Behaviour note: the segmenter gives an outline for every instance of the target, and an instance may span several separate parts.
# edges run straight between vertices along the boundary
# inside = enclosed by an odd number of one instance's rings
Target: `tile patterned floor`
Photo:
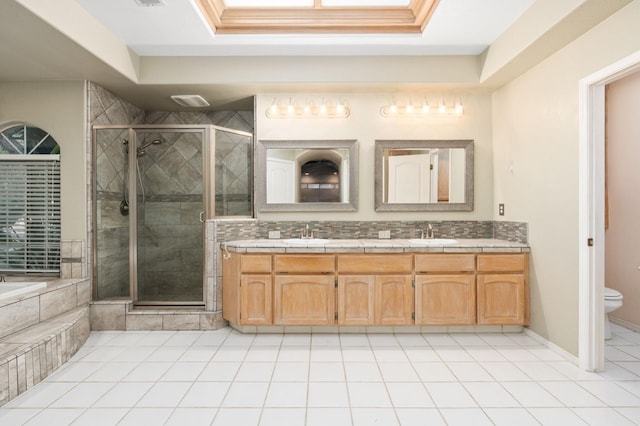
[[[339,335],[335,334],[299,335],[243,335],[227,328],[212,332],[93,332],[85,345],[72,360],[43,382],[0,409],[0,425],[26,425],[242,425],[486,425],[640,425],[640,334],[613,324],[614,337],[606,346],[606,372],[586,373],[524,334]]]

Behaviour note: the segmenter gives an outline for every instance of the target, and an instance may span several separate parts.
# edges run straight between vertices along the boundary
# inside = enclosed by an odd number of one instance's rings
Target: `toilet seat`
[[[606,287],[604,289],[604,294],[605,300],[621,300],[623,299],[623,295],[618,291],[617,290]]]

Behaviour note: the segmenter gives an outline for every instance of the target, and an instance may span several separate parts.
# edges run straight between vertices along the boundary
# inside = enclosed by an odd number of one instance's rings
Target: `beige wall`
[[[86,240],[87,232],[87,206],[86,149],[86,98],[85,83],[81,81],[59,82],[0,83],[0,126],[4,127],[10,122],[25,122],[41,128],[49,132],[59,144],[61,149],[61,188],[62,240]]]
[[[640,1],[634,1],[622,10],[531,70],[493,93],[494,204],[505,203],[506,216],[500,218],[495,209],[493,218],[528,222],[531,248],[531,329],[575,355],[578,349],[578,80],[640,49]]]
[[[297,94],[263,94],[256,97],[256,140],[356,139],[359,143],[359,210],[355,212],[299,213],[257,213],[257,217],[264,220],[466,220],[492,220],[492,187],[491,95],[471,92],[457,92],[465,107],[464,117],[438,117],[434,114],[427,118],[383,118],[380,114],[380,107],[389,105],[394,97],[400,105],[408,99],[407,95],[391,94],[356,94],[352,93],[324,94],[326,100],[346,100],[351,110],[350,116],[345,119],[267,119],[265,113],[275,98],[285,102],[292,98],[303,104],[306,99],[320,101],[320,96]],[[374,209],[374,143],[375,139],[473,139],[475,156],[475,207],[473,212],[438,212],[376,213]],[[433,106],[440,97],[432,92],[428,98]],[[414,95],[413,102],[421,102],[424,96]],[[453,96],[445,94],[445,99],[452,103]]]
[[[640,238],[638,238],[638,217],[640,217],[640,198],[637,191],[640,186],[640,173],[638,173],[638,160],[640,156],[640,122],[638,115],[640,104],[640,71],[632,75],[610,84],[607,91],[607,119],[606,123],[608,176],[609,212],[609,227],[606,232],[605,285],[621,292],[624,296],[623,307],[609,314],[624,321],[640,327]]]

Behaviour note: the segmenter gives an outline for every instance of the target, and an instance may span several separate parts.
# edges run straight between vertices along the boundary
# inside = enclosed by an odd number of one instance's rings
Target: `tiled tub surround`
[[[64,279],[73,279],[86,278],[87,276],[87,259],[84,240],[61,240],[61,255],[60,276]]]
[[[47,286],[27,293],[0,300],[0,405],[4,404],[38,383],[67,361],[84,343],[90,333],[88,304],[91,297],[90,281],[86,279],[58,279],[47,282]]]

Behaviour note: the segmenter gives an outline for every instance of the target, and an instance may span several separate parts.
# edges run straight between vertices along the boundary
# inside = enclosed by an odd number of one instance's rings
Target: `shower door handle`
[[[199,219],[201,223],[204,223],[204,216],[205,212],[203,211],[202,210],[199,214]]]

